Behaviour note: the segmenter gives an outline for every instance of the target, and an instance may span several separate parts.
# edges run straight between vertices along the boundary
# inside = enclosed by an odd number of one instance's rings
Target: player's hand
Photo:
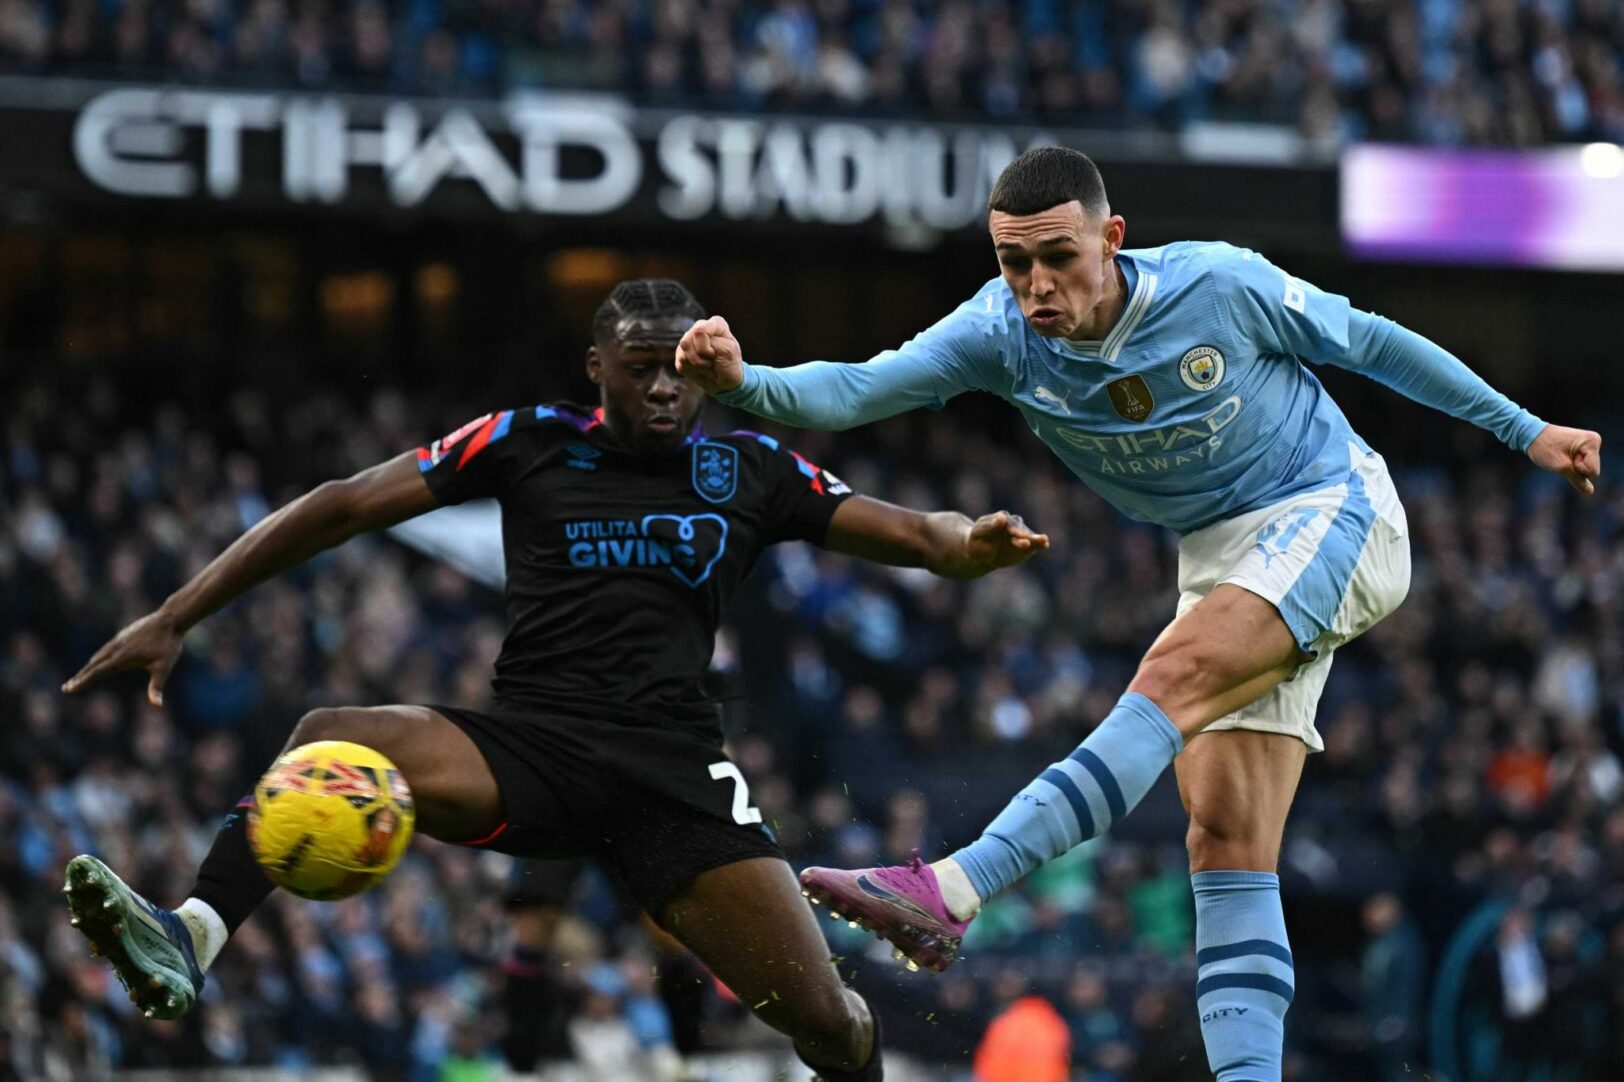
[[[1601,437],[1597,432],[1548,424],[1539,434],[1527,450],[1528,457],[1539,467],[1562,476],[1577,490],[1586,495],[1594,494],[1595,489],[1594,480],[1599,477],[1601,468]]]
[[[970,564],[983,573],[997,569],[1015,566],[1025,562],[1051,545],[1048,536],[1031,530],[1018,515],[1005,511],[1001,511],[980,517],[972,525],[966,540],[966,556]]]
[[[148,614],[126,627],[97,651],[81,670],[62,685],[62,692],[72,694],[107,675],[134,669],[146,669],[150,675],[147,696],[152,706],[161,706],[163,687],[181,654],[184,636],[161,611]]]
[[[676,349],[676,367],[679,373],[706,393],[712,395],[737,388],[744,382],[744,367],[741,346],[722,316],[713,316],[696,322],[682,337]]]

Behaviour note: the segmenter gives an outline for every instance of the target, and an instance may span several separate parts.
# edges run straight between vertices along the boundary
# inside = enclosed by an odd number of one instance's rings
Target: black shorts
[[[487,837],[460,843],[527,858],[591,858],[610,872],[633,901],[653,916],[699,873],[756,856],[784,859],[781,849],[762,824],[738,821],[760,817],[750,806],[743,777],[718,746],[682,730],[627,725],[509,709],[494,714],[430,704],[467,734],[485,757],[503,796],[505,822]]]

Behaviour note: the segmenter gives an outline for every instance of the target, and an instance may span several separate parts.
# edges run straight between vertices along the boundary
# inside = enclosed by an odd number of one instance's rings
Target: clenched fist
[[[694,324],[682,337],[676,349],[676,367],[679,373],[707,394],[714,394],[735,389],[743,383],[744,369],[741,346],[731,331],[725,319],[720,316],[712,316]]]
[[[1593,494],[1595,489],[1594,480],[1600,477],[1601,463],[1601,437],[1597,432],[1547,424],[1526,451],[1528,456],[1537,466],[1562,476],[1578,491],[1587,495]]]

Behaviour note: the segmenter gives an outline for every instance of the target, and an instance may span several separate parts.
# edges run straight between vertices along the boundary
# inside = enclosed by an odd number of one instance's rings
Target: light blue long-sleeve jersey
[[[1015,296],[1002,279],[994,279],[952,313],[901,347],[861,364],[814,362],[780,370],[747,365],[743,386],[717,397],[725,403],[789,425],[841,430],[923,406],[938,408],[957,393],[981,389],[1016,405],[1032,429],[1075,473],[1127,516],[1184,533],[1346,479],[1352,450],[1369,451],[1304,361],[1331,364],[1362,373],[1420,402],[1481,426],[1521,452],[1544,424],[1494,390],[1460,361],[1424,338],[1286,274],[1252,251],[1221,243],[1182,242],[1152,249],[1124,250],[1117,257],[1129,284],[1121,319],[1102,342],[1073,342],[1042,337],[1027,325]]]

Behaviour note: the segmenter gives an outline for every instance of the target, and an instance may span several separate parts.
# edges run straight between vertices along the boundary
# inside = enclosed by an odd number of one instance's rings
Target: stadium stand
[[[419,0],[395,3],[366,0],[7,0],[0,4],[0,70],[223,85],[267,85],[434,94],[488,95],[523,88],[603,89],[655,104],[741,109],[798,109],[1175,129],[1193,120],[1259,121],[1295,127],[1316,144],[1371,139],[1430,143],[1530,145],[1553,141],[1624,140],[1624,9],[1610,0],[1534,4],[1505,0],[1201,0],[1045,0],[927,3],[899,0]]]

